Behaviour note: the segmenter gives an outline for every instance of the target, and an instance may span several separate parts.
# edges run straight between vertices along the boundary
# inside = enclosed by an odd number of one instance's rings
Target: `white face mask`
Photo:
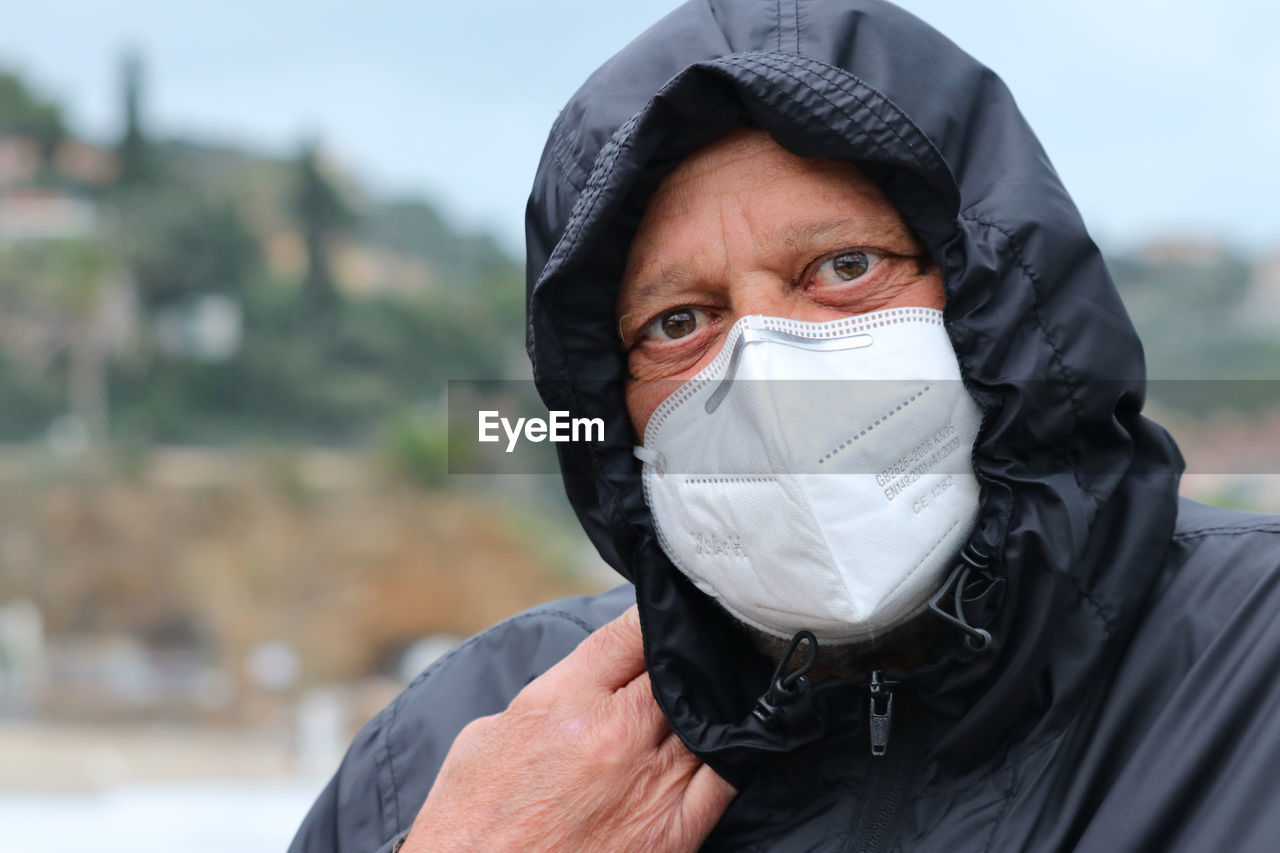
[[[761,316],[745,316],[733,325],[716,360],[665,399],[648,421],[642,449],[644,491],[665,553],[683,573],[742,622],[784,639],[805,628],[829,643],[868,641],[920,612],[974,528],[980,493],[970,462],[981,414],[960,380],[959,367],[938,310],[899,308],[823,323],[811,323]]]

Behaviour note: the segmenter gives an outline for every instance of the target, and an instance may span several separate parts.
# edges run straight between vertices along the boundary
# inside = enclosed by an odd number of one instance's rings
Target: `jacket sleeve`
[[[516,616],[468,640],[429,667],[392,702],[360,730],[336,772],[308,813],[289,848],[290,853],[389,853],[415,818],[455,737],[471,720],[502,711],[523,687],[575,648],[588,634],[622,612],[635,598],[631,587],[623,586],[602,595],[552,602]]]

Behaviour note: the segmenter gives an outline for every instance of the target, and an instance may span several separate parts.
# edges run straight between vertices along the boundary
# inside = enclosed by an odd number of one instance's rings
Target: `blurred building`
[[[97,204],[88,198],[60,189],[32,187],[23,187],[0,190],[0,240],[15,241],[69,239],[86,239],[94,236],[98,232],[99,218]]]
[[[1280,251],[1260,259],[1255,265],[1249,288],[1240,306],[1239,316],[1242,326],[1264,334],[1280,334]]]
[[[64,139],[54,151],[50,162],[46,162],[40,143],[35,137],[21,134],[0,134],[0,240],[10,241],[91,238],[100,232],[100,210],[94,194],[114,179],[118,167],[110,150],[73,138]]]
[[[26,135],[10,134],[0,134],[0,191],[33,182],[39,174],[43,159],[39,143],[35,138]]]
[[[46,683],[46,668],[43,621],[39,608],[29,599],[17,598],[0,606],[0,714],[21,714],[33,712],[40,705]]]
[[[1229,253],[1225,247],[1215,240],[1199,235],[1172,235],[1147,242],[1141,249],[1141,255],[1146,262],[1153,265],[1167,267],[1178,265],[1187,265],[1207,267],[1222,263]]]
[[[354,240],[340,240],[332,248],[336,283],[345,296],[358,298],[401,297],[417,298],[439,290],[439,276],[424,260],[393,248],[368,244]],[[266,263],[271,273],[282,280],[301,280],[307,269],[306,247],[301,233],[295,227],[280,227],[273,230],[264,241]]]
[[[153,336],[157,348],[168,355],[184,357],[203,362],[221,362],[233,357],[240,349],[243,339],[243,307],[237,299],[221,293],[204,293],[178,304],[158,310],[153,321]]]

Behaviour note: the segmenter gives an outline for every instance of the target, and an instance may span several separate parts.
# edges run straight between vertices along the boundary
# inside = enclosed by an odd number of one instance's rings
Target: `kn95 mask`
[[[805,628],[829,643],[869,641],[921,611],[975,525],[980,493],[970,461],[980,421],[979,409],[961,382],[959,367],[939,310],[922,308],[897,308],[819,324],[755,315],[736,321],[714,361],[658,405],[635,452],[642,461],[644,494],[666,555],[691,581],[743,623],[784,639]]]

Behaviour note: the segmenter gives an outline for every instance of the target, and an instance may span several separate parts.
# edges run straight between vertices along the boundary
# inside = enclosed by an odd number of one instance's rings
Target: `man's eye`
[[[701,311],[695,308],[681,307],[664,312],[652,321],[644,332],[644,337],[653,340],[659,341],[680,339],[696,331],[699,326],[707,321],[706,315]]]
[[[840,252],[821,263],[817,268],[815,277],[818,285],[837,284],[855,280],[867,274],[879,259],[877,255],[869,251],[857,249]]]

